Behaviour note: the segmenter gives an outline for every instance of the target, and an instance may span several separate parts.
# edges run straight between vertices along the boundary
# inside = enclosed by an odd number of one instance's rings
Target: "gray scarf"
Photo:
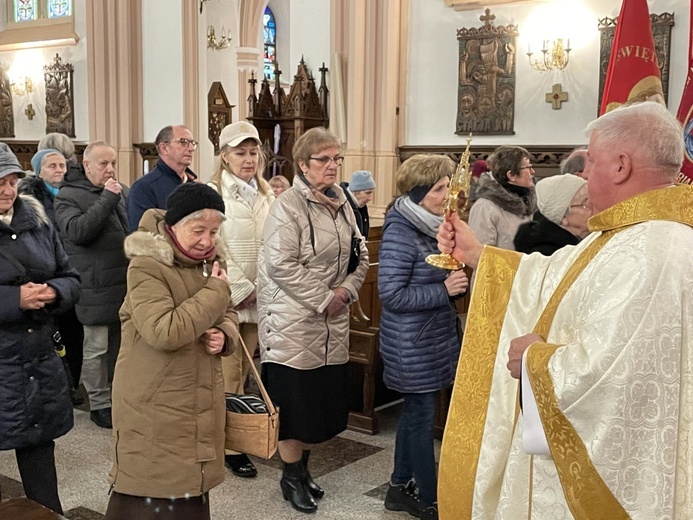
[[[443,221],[443,217],[434,215],[419,205],[415,204],[408,196],[401,196],[394,201],[394,208],[422,233],[434,238],[436,238],[439,228]]]

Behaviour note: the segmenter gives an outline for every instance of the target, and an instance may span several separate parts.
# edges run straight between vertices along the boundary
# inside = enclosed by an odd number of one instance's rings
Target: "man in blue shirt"
[[[147,174],[136,181],[131,187],[130,193],[127,204],[127,214],[131,232],[136,231],[140,220],[145,211],[152,208],[166,209],[165,200],[178,186],[186,182],[196,180],[196,175],[188,168],[192,162],[192,156],[198,145],[188,128],[180,125],[163,127],[156,137],[155,143],[159,156],[156,166]]]

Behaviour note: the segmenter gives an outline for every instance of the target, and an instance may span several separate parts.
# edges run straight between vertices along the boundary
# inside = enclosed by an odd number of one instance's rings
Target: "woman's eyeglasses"
[[[322,166],[326,166],[329,162],[333,162],[338,167],[342,165],[344,157],[340,156],[333,157],[326,156],[314,157],[312,156],[308,158],[315,161]]]

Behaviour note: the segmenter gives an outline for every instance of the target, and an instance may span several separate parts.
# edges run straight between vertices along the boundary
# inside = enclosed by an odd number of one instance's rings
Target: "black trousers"
[[[111,495],[104,520],[210,520],[209,498],[207,493],[195,497],[175,499],[157,498],[149,498],[122,494],[114,491]]]
[[[63,512],[58,494],[57,478],[54,454],[55,444],[52,440],[45,443],[15,450],[16,458],[26,497],[60,514]]]

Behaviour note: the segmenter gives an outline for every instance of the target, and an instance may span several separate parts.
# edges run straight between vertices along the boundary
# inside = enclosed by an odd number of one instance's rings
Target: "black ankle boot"
[[[291,505],[299,512],[310,513],[317,511],[317,505],[308,490],[305,480],[305,472],[302,460],[294,463],[284,463],[283,474],[280,483],[284,499],[290,501]]]
[[[324,495],[324,491],[312,478],[308,469],[308,463],[311,451],[309,450],[303,450],[301,462],[302,462],[305,472],[305,482],[309,492],[315,499],[321,499]]]

